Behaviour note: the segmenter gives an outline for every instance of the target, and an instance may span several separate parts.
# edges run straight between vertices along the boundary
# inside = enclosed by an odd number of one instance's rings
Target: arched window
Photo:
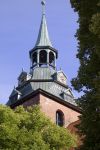
[[[40,63],[42,64],[47,63],[47,52],[45,50],[41,50],[40,53]]]
[[[56,113],[56,124],[60,126],[63,126],[64,124],[64,115],[62,111],[60,110],[59,109]]]
[[[51,51],[49,54],[49,63],[53,65],[54,65],[54,59],[55,61],[54,55],[53,51],[52,53]]]
[[[33,65],[35,65],[37,62],[37,52],[34,52],[32,56]]]

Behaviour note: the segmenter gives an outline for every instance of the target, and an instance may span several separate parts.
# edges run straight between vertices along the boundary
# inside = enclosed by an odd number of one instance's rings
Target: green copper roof
[[[35,46],[51,46],[52,48],[52,45],[49,37],[47,25],[46,21],[45,12],[45,4],[43,0],[42,3],[41,3],[43,7],[42,18],[39,32],[36,44]]]
[[[33,74],[32,79],[35,80],[51,80],[54,78],[52,77],[54,73],[55,73],[57,72],[53,69],[49,67],[43,67],[45,68],[40,67],[37,67],[33,70]]]
[[[55,72],[56,73],[58,72],[50,68],[41,68],[37,67],[39,68],[35,68],[33,72],[33,76],[25,85],[20,87],[20,86],[16,88],[21,94],[21,99],[32,93],[39,89],[40,89],[61,99],[62,99],[62,102],[65,101],[75,106],[76,106],[76,105],[73,95],[70,93],[68,91],[69,88],[66,86],[60,85],[60,84],[56,82],[55,76]],[[8,105],[14,104],[16,102],[20,100],[16,98],[17,94],[15,90],[13,90],[9,98],[9,100],[7,104]]]

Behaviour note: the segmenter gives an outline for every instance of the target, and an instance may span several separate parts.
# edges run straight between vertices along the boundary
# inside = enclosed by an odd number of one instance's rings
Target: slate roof
[[[74,98],[74,97],[70,91],[71,90],[67,87],[69,86],[62,85],[58,82],[56,81],[54,77],[57,72],[53,69],[48,67],[43,67],[45,68],[38,67],[33,70],[33,75],[31,79],[31,80],[26,81],[22,86],[19,86],[16,88],[22,95],[20,99],[16,99],[15,100],[14,95],[16,96],[16,92],[14,89],[11,94],[8,102],[7,105],[11,105],[15,103],[21,99],[34,92],[39,89],[40,89],[59,98],[63,101],[65,101],[75,106],[76,106],[76,104]],[[64,95],[65,93],[65,97]]]

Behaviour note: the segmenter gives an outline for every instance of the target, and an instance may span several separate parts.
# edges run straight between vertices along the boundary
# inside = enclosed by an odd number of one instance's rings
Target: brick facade
[[[21,104],[25,107],[36,105],[38,105],[40,102],[40,94],[39,94],[35,96],[29,99],[30,100],[26,99],[28,100],[22,103],[24,104]]]
[[[50,118],[52,118],[50,119],[54,122],[56,122],[56,114],[57,110],[61,110],[63,112],[64,116],[64,123],[65,121],[64,126],[66,127],[73,122],[77,121],[78,119],[78,115],[79,117],[80,113],[72,109],[65,106],[64,105],[57,102],[52,99],[48,98],[41,94],[40,95],[40,102],[41,110]]]
[[[60,110],[63,112],[64,116],[64,127],[68,127],[71,123],[76,122],[79,118],[77,117],[81,114],[79,112],[62,104],[56,101],[55,100],[43,95],[44,94],[39,93],[41,94],[38,94],[35,96],[24,102],[23,103],[22,105],[25,107],[34,105],[38,105],[39,103],[42,112],[44,112],[46,116],[48,116],[55,124],[56,122],[56,113],[59,109]]]

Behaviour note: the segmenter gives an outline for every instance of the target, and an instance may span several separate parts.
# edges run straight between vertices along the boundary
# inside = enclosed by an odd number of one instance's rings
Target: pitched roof
[[[35,68],[33,72],[33,77],[23,85],[16,88],[21,94],[22,94],[21,99],[34,92],[39,89],[40,89],[59,98],[60,99],[62,99],[62,102],[65,101],[75,106],[76,106],[75,99],[74,101],[74,97],[70,91],[70,90],[66,84],[66,86],[61,84],[55,80],[54,76],[56,71],[52,69],[47,67],[43,68],[42,68],[38,67],[40,68]],[[13,91],[11,95],[10,96],[9,100],[8,105],[14,104],[15,102],[15,100],[13,100],[15,92]],[[16,101],[20,101],[18,100],[16,99]]]

